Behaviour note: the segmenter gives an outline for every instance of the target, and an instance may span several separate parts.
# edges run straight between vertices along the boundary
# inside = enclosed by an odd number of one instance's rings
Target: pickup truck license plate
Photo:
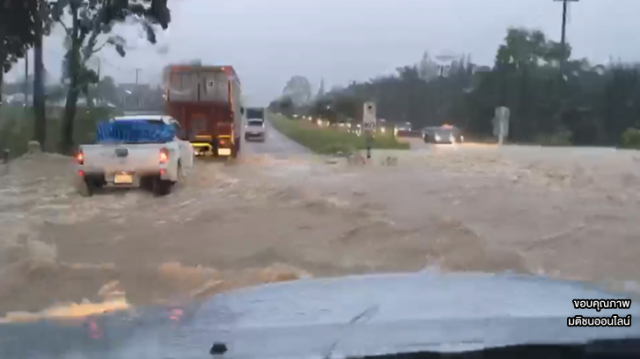
[[[120,172],[115,174],[114,179],[114,183],[117,184],[132,184],[133,182],[133,175],[130,173],[124,172]]]

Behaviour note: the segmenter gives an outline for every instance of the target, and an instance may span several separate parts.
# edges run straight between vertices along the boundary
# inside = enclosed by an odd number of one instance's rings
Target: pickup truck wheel
[[[82,197],[89,197],[93,196],[95,189],[94,185],[93,185],[92,181],[85,179],[81,179],[83,180],[79,181],[77,189],[79,193]]]
[[[78,188],[78,193],[83,197],[92,197],[93,195],[93,193],[92,189],[90,189],[88,185],[83,183],[84,184],[80,184]]]
[[[163,196],[168,195],[171,191],[171,190],[173,183],[170,181],[163,180],[159,178],[156,178],[153,182],[152,192],[157,196]]]

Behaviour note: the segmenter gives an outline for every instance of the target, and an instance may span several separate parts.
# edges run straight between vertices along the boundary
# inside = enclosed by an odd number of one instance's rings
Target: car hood
[[[531,343],[581,343],[594,339],[640,337],[640,327],[568,328],[567,316],[603,316],[637,314],[637,309],[622,310],[604,309],[600,311],[574,308],[572,299],[615,299],[627,296],[609,293],[580,282],[569,282],[512,274],[446,274],[431,272],[417,273],[357,276],[329,279],[309,279],[253,287],[214,296],[207,301],[177,308],[157,307],[141,309],[134,314],[117,314],[88,319],[81,325],[46,322],[26,324],[7,324],[0,326],[0,357],[21,357],[30,353],[42,358],[210,358],[210,350],[215,342],[226,351],[219,358],[296,358],[357,356],[422,350],[441,351],[462,351],[490,347]]]

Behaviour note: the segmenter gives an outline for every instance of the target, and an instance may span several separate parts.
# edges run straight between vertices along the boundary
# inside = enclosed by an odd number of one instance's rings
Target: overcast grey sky
[[[328,87],[345,84],[353,80],[363,80],[392,71],[397,67],[417,62],[425,50],[435,54],[439,52],[471,53],[474,63],[490,64],[509,26],[521,26],[541,29],[551,38],[559,40],[562,4],[551,0],[272,0],[169,0],[173,20],[167,33],[160,36],[160,42],[155,48],[138,39],[138,31],[130,28],[124,30],[131,44],[140,43],[123,58],[119,58],[113,49],[106,48],[100,53],[102,74],[112,76],[119,82],[134,82],[136,68],[141,68],[140,81],[159,83],[161,68],[168,63],[199,58],[204,64],[232,64],[240,76],[247,99],[254,104],[265,104],[280,93],[286,81],[293,75],[305,75],[316,88],[323,76]],[[639,30],[640,0],[582,0],[571,5],[566,37],[574,49],[574,57],[586,57],[595,62],[604,62],[611,56],[628,61],[640,60],[640,41],[637,36]],[[60,30],[46,40],[46,67],[54,76],[59,77],[63,51]],[[22,72],[23,64],[18,64],[9,78],[14,78]],[[157,48],[168,47],[167,54],[159,54]]]

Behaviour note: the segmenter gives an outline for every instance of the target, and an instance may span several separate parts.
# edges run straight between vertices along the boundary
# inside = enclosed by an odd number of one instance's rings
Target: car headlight
[[[435,137],[435,139],[436,141],[440,141],[441,140],[440,136],[436,134]]]

